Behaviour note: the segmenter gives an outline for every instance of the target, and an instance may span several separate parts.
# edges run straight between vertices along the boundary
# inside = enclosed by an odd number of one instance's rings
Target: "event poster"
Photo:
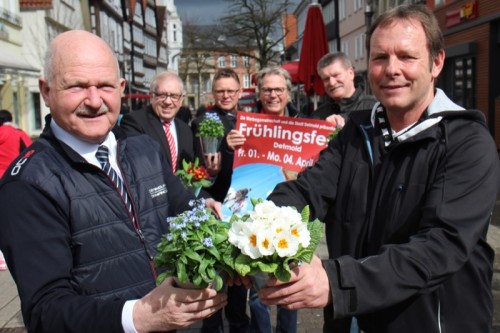
[[[316,162],[320,153],[327,145],[329,136],[336,128],[330,123],[320,120],[274,116],[254,113],[238,112],[237,118],[236,129],[243,133],[246,138],[245,144],[234,151],[233,173],[231,181],[231,186],[222,206],[223,220],[228,220],[232,214],[242,215],[252,208],[250,198],[256,198],[266,199],[271,192],[278,183],[296,178],[298,173]]]

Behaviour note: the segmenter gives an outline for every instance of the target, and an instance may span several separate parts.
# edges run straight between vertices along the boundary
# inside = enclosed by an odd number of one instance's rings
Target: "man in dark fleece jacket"
[[[354,112],[345,126],[324,151],[315,165],[299,175],[297,180],[279,184],[268,198],[279,205],[310,206],[312,218],[324,219],[329,207],[335,210],[327,224],[327,241],[330,259],[322,261],[315,256],[311,263],[296,268],[289,283],[272,282],[258,294],[265,304],[280,304],[290,309],[324,307],[325,332],[349,332],[351,317],[356,316],[362,332],[393,333],[451,333],[490,332],[493,311],[491,285],[494,252],[486,241],[488,227],[500,183],[498,154],[493,140],[485,125],[484,115],[478,110],[465,110],[451,101],[434,83],[444,65],[443,37],[433,13],[423,5],[402,5],[382,14],[376,19],[367,36],[369,55],[368,74],[373,93],[380,102],[373,110]]]

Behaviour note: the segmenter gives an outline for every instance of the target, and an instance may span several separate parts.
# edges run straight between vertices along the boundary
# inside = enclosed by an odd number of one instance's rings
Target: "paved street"
[[[22,318],[20,312],[20,304],[15,285],[8,271],[0,271],[0,333],[25,333],[26,331],[23,327]],[[500,333],[500,199],[497,201],[488,235],[488,241],[498,254],[495,259],[494,275],[493,280],[493,291],[495,298],[495,310],[492,333]],[[323,319],[322,310],[301,310],[299,313],[298,333],[316,333],[321,331]],[[323,241],[318,248],[318,255],[323,258],[327,256],[326,245]],[[191,328],[178,331],[185,333],[198,333],[200,325],[196,325]],[[273,311],[273,319],[276,317]],[[226,328],[226,332],[230,331]]]

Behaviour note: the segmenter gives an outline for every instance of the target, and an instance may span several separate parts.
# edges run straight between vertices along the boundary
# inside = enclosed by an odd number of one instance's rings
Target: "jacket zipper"
[[[156,270],[154,266],[154,261],[153,256],[148,246],[144,236],[138,220],[138,216],[136,212],[136,207],[133,199],[129,192],[128,183],[126,182],[121,164],[117,157],[117,165],[120,170],[122,177],[122,181],[129,200],[132,207],[133,216],[128,212],[132,222],[132,225],[139,238],[142,243],[147,255],[153,275],[153,276],[156,281],[157,275]],[[102,169],[101,170],[112,183],[116,191],[120,197],[125,207],[128,211],[126,204],[119,191],[116,185]],[[117,141],[117,152],[119,151],[120,145]]]

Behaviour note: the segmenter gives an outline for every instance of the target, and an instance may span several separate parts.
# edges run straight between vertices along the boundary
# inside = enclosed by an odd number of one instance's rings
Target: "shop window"
[[[440,75],[437,86],[443,89],[448,96],[457,104],[466,108],[475,108],[475,74],[474,76],[475,68],[475,57],[471,56],[462,56],[458,57],[454,57],[446,60],[444,69]]]

